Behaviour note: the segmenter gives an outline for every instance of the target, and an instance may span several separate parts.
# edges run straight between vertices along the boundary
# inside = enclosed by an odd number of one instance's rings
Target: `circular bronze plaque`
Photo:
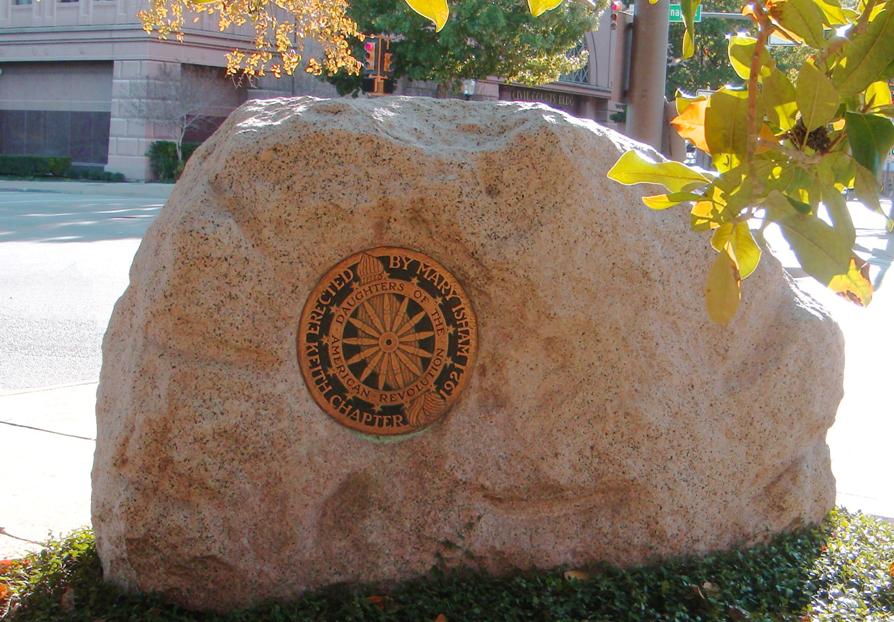
[[[352,255],[329,270],[310,295],[303,309],[298,336],[298,356],[302,373],[311,394],[322,409],[345,426],[373,435],[399,435],[420,430],[442,417],[467,385],[475,358],[477,342],[477,325],[470,301],[456,279],[436,261],[414,250],[381,246]]]

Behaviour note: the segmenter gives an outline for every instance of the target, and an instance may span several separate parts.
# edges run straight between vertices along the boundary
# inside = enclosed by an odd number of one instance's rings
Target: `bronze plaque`
[[[349,256],[329,270],[314,289],[303,308],[298,335],[298,357],[304,379],[318,406],[345,426],[372,435],[397,435],[418,431],[442,417],[467,385],[475,359],[477,343],[476,320],[469,299],[456,279],[440,264],[422,253],[402,248],[378,247]]]

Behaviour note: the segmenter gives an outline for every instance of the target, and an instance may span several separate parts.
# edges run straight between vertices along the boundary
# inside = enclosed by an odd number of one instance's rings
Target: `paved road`
[[[0,180],[0,430],[0,451],[4,464],[4,490],[0,500],[0,550],[0,559],[31,549],[51,529],[59,533],[89,522],[89,495],[95,425],[93,409],[101,355],[100,342],[113,306],[127,285],[129,267],[144,231],[158,212],[169,189],[125,188],[132,196],[115,196],[116,188],[80,186],[31,186],[32,192],[7,192]],[[894,438],[894,421],[889,394],[894,336],[889,324],[894,315],[894,276],[867,310],[857,309],[805,278],[798,281],[829,307],[847,335],[845,395],[829,437],[840,502],[851,508],[894,517],[894,493],[889,456]],[[871,257],[874,279],[884,278],[891,264],[894,239],[884,233],[884,223],[859,210],[856,224],[864,251]],[[791,266],[791,257],[783,252],[780,259]],[[61,192],[65,187],[81,194]]]

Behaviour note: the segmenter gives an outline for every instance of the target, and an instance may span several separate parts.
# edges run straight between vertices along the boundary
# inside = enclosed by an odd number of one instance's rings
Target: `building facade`
[[[184,42],[161,41],[144,33],[136,16],[141,0],[0,0],[0,154],[33,155],[70,155],[75,164],[103,167],[109,171],[123,173],[128,179],[142,180],[150,178],[147,151],[154,140],[171,140],[186,130],[186,140],[201,140],[245,99],[286,95],[337,96],[332,86],[306,74],[249,84],[236,84],[225,76],[226,53],[235,47],[251,46],[250,31],[219,33],[216,20],[205,14],[186,28]],[[556,83],[535,89],[508,84],[496,77],[476,83],[475,99],[538,101],[581,117],[607,122],[610,94],[611,33],[605,13],[598,32],[588,34],[582,43],[590,52],[588,66]],[[400,82],[396,93],[434,95],[435,86]]]

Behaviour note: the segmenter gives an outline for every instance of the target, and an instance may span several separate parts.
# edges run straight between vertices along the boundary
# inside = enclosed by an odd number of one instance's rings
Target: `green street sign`
[[[681,4],[669,4],[669,22],[674,23],[683,23]],[[702,6],[700,3],[697,7],[694,19],[695,22],[702,22]]]

